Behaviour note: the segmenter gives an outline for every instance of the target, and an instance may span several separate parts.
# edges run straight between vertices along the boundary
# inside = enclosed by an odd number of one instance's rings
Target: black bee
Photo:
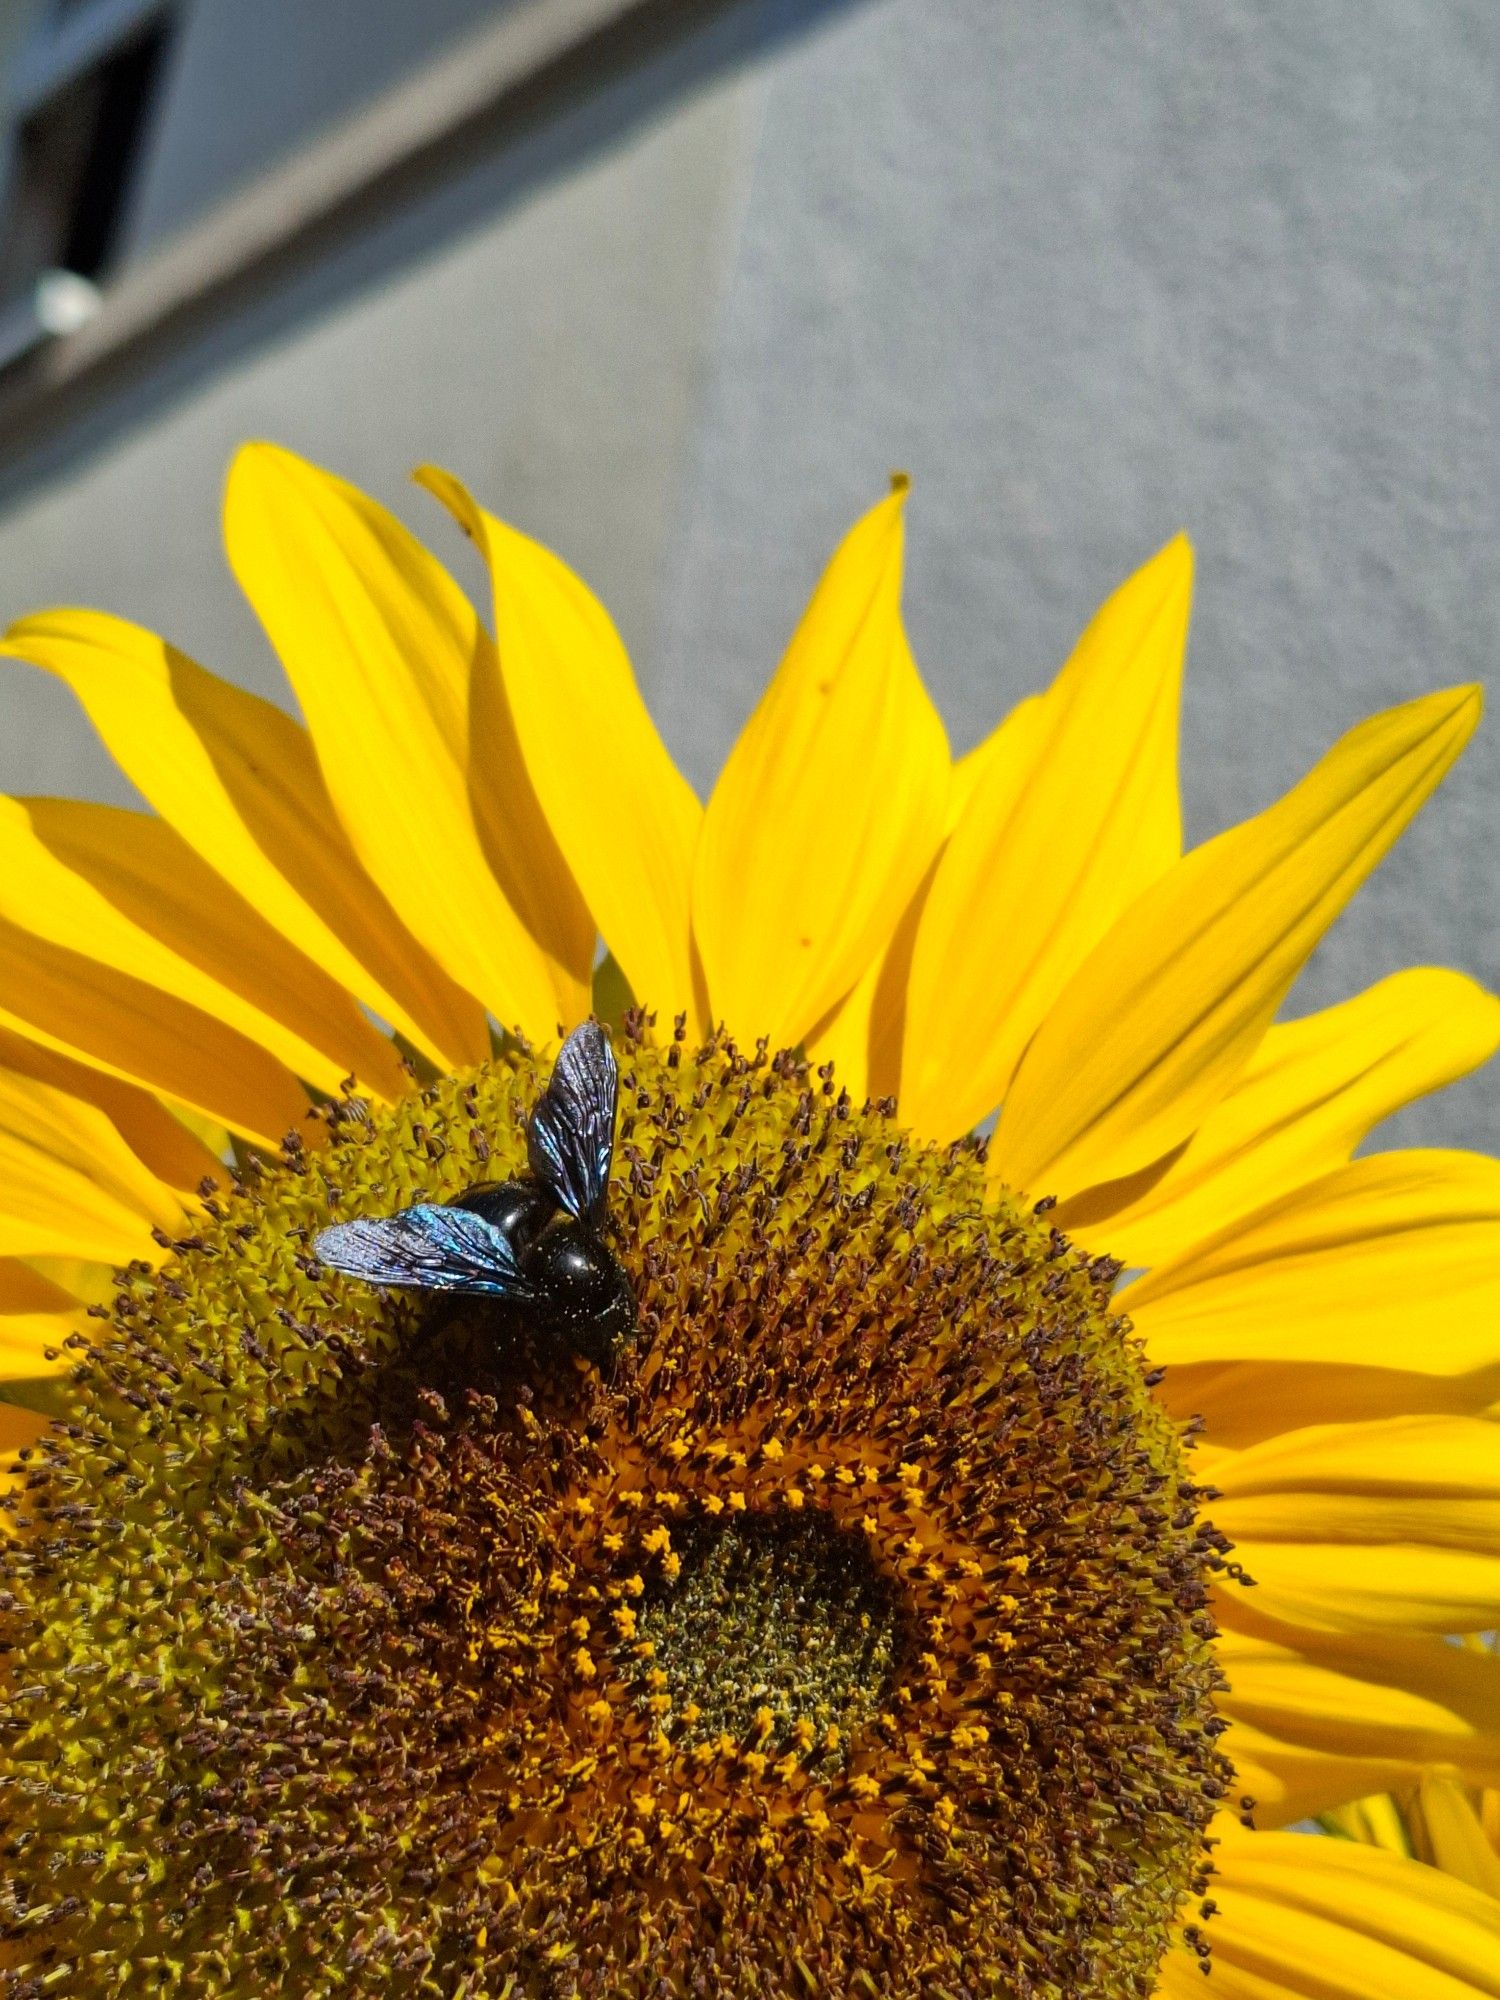
[[[596,1022],[587,1021],[567,1036],[550,1078],[527,1123],[530,1176],[474,1186],[452,1204],[417,1204],[388,1217],[339,1224],[319,1232],[312,1247],[324,1264],[367,1283],[489,1299],[510,1308],[533,1334],[561,1343],[605,1370],[636,1327],[635,1301],[625,1273],[603,1239],[618,1087],[617,1067],[610,1043]]]

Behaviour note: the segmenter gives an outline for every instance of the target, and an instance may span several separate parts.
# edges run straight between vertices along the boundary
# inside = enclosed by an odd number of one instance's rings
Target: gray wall
[[[408,465],[435,456],[578,564],[616,612],[673,749],[705,787],[770,667],[831,542],[898,464],[915,474],[907,605],[914,644],[960,747],[1052,671],[1098,598],[1180,524],[1201,551],[1184,735],[1188,821],[1196,839],[1261,806],[1368,708],[1492,670],[1499,596],[1493,511],[1500,15],[1490,0],[1051,0],[854,0],[799,4],[746,4],[461,170],[97,395],[0,467],[0,616],[58,599],[99,603],[151,624],[248,685],[276,689],[275,671],[221,564],[215,515],[222,465],[237,438],[270,433],[369,486],[450,550],[446,526],[403,482]],[[1500,739],[1493,724],[1315,961],[1296,1006],[1325,1003],[1406,962],[1448,962],[1499,979]],[[0,675],[0,785],[123,796],[65,699],[33,675]],[[1402,1119],[1402,1137],[1494,1146],[1500,1088],[1486,1078]]]

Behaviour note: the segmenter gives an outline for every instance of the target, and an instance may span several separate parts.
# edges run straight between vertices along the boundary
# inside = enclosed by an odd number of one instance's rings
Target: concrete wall
[[[1496,637],[1494,304],[1500,16],[1488,0],[1052,0],[748,0],[666,53],[607,81],[513,142],[466,157],[460,171],[90,400],[0,468],[0,616],[59,599],[100,603],[152,624],[248,685],[276,689],[276,670],[221,565],[215,516],[222,463],[240,436],[272,434],[361,481],[451,551],[446,524],[403,484],[408,465],[435,456],[576,563],[616,611],[671,744],[706,787],[835,537],[898,464],[915,474],[907,609],[916,649],[960,747],[1052,671],[1098,598],[1180,524],[1202,559],[1184,733],[1188,824],[1195,839],[1264,804],[1370,707],[1491,671]],[[1500,979],[1500,739],[1492,727],[1317,958],[1297,1008],[1337,998],[1404,962],[1447,962]],[[0,785],[123,794],[63,697],[31,675],[0,675]],[[1480,1080],[1403,1119],[1402,1136],[1494,1146],[1500,1087]]]

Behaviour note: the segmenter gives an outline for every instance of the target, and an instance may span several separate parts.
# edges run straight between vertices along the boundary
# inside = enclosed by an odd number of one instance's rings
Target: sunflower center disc
[[[686,1544],[678,1580],[651,1600],[639,1623],[672,1710],[658,1718],[667,1733],[701,1741],[725,1735],[762,1740],[768,1748],[789,1747],[798,1735],[837,1745],[879,1708],[890,1682],[900,1640],[894,1594],[877,1572],[863,1541],[817,1514],[803,1520],[706,1526]]]
[[[132,1265],[67,1389],[68,1420],[34,1448],[0,1553],[0,2000],[653,2000],[935,2000],[1148,2000],[1173,1929],[1206,1891],[1204,1835],[1234,1776],[1219,1752],[1208,1579],[1222,1561],[1176,1427],[1156,1403],[1112,1290],[1117,1271],[994,1183],[974,1146],[928,1149],[793,1055],[654,1041],[638,1022],[620,1033],[621,1089],[607,1239],[633,1286],[639,1329],[600,1370],[552,1334],[338,1280],[309,1250],[331,1217],[380,1216],[526,1170],[526,1122],[549,1071],[522,1050],[376,1112],[354,1099],[324,1107],[325,1137],[216,1191],[160,1273]]]

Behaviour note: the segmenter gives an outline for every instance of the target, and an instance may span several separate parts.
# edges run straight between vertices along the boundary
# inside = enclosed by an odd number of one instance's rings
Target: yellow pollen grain
[[[580,1646],[574,1654],[572,1663],[575,1671],[582,1680],[591,1681],[597,1677],[597,1669],[592,1656],[586,1648]]]
[[[772,1463],[780,1461],[785,1456],[785,1448],[781,1442],[774,1438],[768,1438],[762,1442],[760,1448],[763,1458]]]

